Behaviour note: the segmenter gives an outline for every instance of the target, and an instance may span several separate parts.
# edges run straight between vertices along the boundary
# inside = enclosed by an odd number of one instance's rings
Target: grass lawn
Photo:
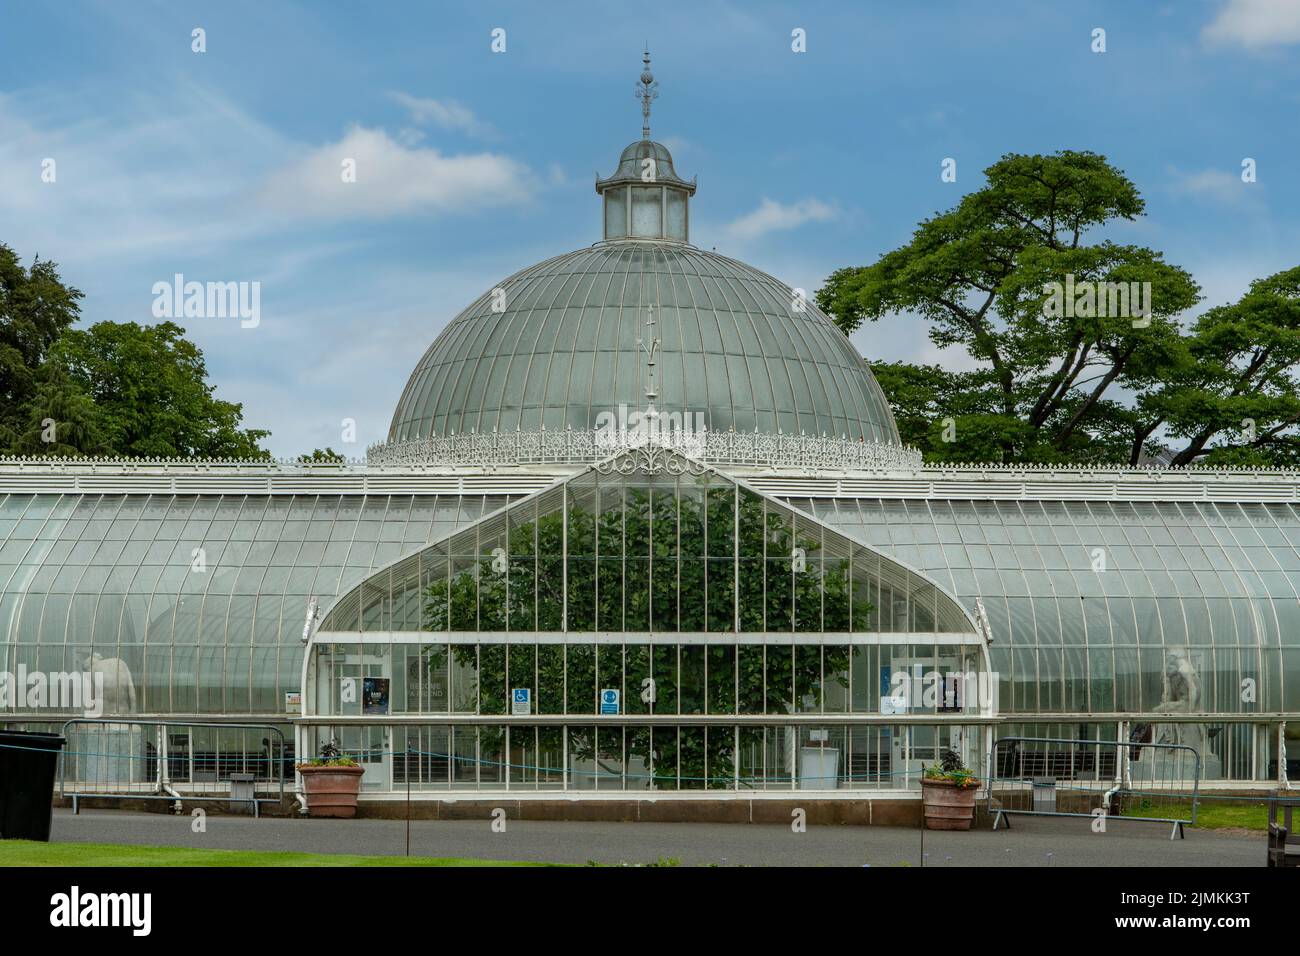
[[[205,866],[228,867],[376,867],[391,866],[444,867],[545,866],[554,864],[492,861],[453,858],[401,857],[319,854],[105,844],[47,843],[2,839],[0,843],[0,866],[139,867]]]
[[[1198,802],[1195,828],[1201,829],[1245,829],[1263,831],[1267,829],[1268,801],[1239,800],[1216,800],[1211,797],[1202,797]],[[1142,801],[1125,807],[1124,816],[1150,816],[1189,819],[1190,809],[1187,801],[1163,804],[1153,801]]]
[[[1196,827],[1208,829],[1235,828],[1266,831],[1268,822],[1268,803],[1241,800],[1227,801],[1216,801],[1204,799],[1198,803]]]

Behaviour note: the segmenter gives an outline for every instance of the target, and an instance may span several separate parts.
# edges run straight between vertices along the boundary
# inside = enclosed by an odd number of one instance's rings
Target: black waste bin
[[[53,793],[59,755],[66,743],[65,737],[57,734],[0,730],[0,839],[21,839],[48,842],[52,823]]]

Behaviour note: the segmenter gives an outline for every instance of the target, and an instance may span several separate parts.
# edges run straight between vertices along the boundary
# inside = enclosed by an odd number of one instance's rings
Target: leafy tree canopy
[[[53,263],[36,259],[30,268],[24,268],[15,251],[0,243],[0,446],[13,450],[26,428],[30,405],[37,391],[39,371],[54,343],[79,317],[82,292],[62,282]]]
[[[346,458],[329,447],[323,450],[315,448],[311,454],[303,454],[298,457],[297,462],[301,464],[322,463],[346,463]]]
[[[506,645],[502,643],[426,645],[423,652],[432,676],[452,662],[476,676],[480,713],[507,714],[510,687],[530,687],[546,713],[595,714],[599,686],[620,686],[626,699],[641,692],[652,673],[657,699],[685,713],[722,712],[785,714],[795,712],[795,692],[808,710],[819,707],[825,681],[847,688],[848,645],[707,645],[707,669],[678,668],[674,632],[685,631],[801,631],[865,629],[874,607],[859,590],[851,587],[847,560],[828,557],[824,568],[812,561],[803,572],[787,559],[762,558],[765,553],[788,555],[797,546],[812,556],[821,546],[816,539],[798,534],[755,495],[711,487],[703,502],[662,491],[629,488],[626,507],[596,513],[575,503],[561,510],[512,527],[504,565],[484,557],[445,577],[435,574],[422,593],[425,630],[560,630],[567,586],[570,637],[599,630],[662,631],[667,644],[610,646],[571,641],[564,645]],[[623,740],[626,757],[652,767],[657,786],[674,786],[680,772],[683,786],[724,786],[732,777],[736,749],[729,731],[709,736],[673,729],[671,738],[636,727]],[[570,753],[579,759],[601,761],[604,755],[594,735],[581,730],[570,739]],[[597,655],[619,655],[611,675],[607,663],[598,685]],[[739,555],[732,554],[732,522],[739,516]],[[646,557],[652,555],[661,569],[649,579]],[[606,560],[594,560],[597,532]],[[707,572],[702,555],[716,556]]]
[[[25,270],[12,250],[0,244],[0,448],[7,454],[254,458],[270,457],[259,444],[270,432],[242,427],[242,405],[215,398],[201,350],[184,337],[184,329],[169,321],[153,326],[103,321],[81,330],[72,327],[79,317],[82,292],[63,283],[54,264],[38,260]]]
[[[837,270],[818,293],[818,301],[847,334],[886,315],[909,313],[925,321],[936,346],[962,348],[972,359],[969,371],[889,362],[874,366],[907,441],[919,445],[929,459],[1042,462],[1140,462],[1145,454],[1163,453],[1174,463],[1287,463],[1297,458],[1296,312],[1300,271],[1294,270],[1261,280],[1236,304],[1211,310],[1191,324],[1179,318],[1200,300],[1200,288],[1187,272],[1146,247],[1089,240],[1094,230],[1143,215],[1144,203],[1135,185],[1100,154],[1066,150],[1049,156],[1009,154],[986,170],[987,183],[951,209],[922,222],[908,244],[885,254],[874,265]]]
[[[183,336],[183,329],[169,321],[152,327],[129,323],[100,322],[84,330],[65,330],[40,370],[35,398],[29,403],[27,428],[19,445],[30,454],[106,454],[134,457],[266,458],[270,456],[258,443],[270,432],[241,428],[242,406],[215,398],[201,351]]]

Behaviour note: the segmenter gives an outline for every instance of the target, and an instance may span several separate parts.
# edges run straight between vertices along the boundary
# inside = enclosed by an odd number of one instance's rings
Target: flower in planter
[[[358,765],[354,759],[343,754],[334,742],[329,742],[321,746],[319,756],[305,763],[301,763],[297,765],[299,769],[317,767],[354,767]]]
[[[973,771],[962,765],[960,755],[951,749],[944,749],[941,753],[940,762],[925,768],[923,772],[923,780],[940,781],[952,783],[962,788],[973,788],[979,786],[979,781]]]

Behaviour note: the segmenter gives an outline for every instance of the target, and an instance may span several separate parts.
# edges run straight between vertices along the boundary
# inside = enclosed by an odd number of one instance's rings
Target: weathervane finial
[[[642,102],[643,127],[642,129],[643,139],[648,140],[650,137],[649,122],[651,103],[658,95],[658,85],[650,69],[650,56],[647,45],[643,57],[643,71],[635,94]]]

